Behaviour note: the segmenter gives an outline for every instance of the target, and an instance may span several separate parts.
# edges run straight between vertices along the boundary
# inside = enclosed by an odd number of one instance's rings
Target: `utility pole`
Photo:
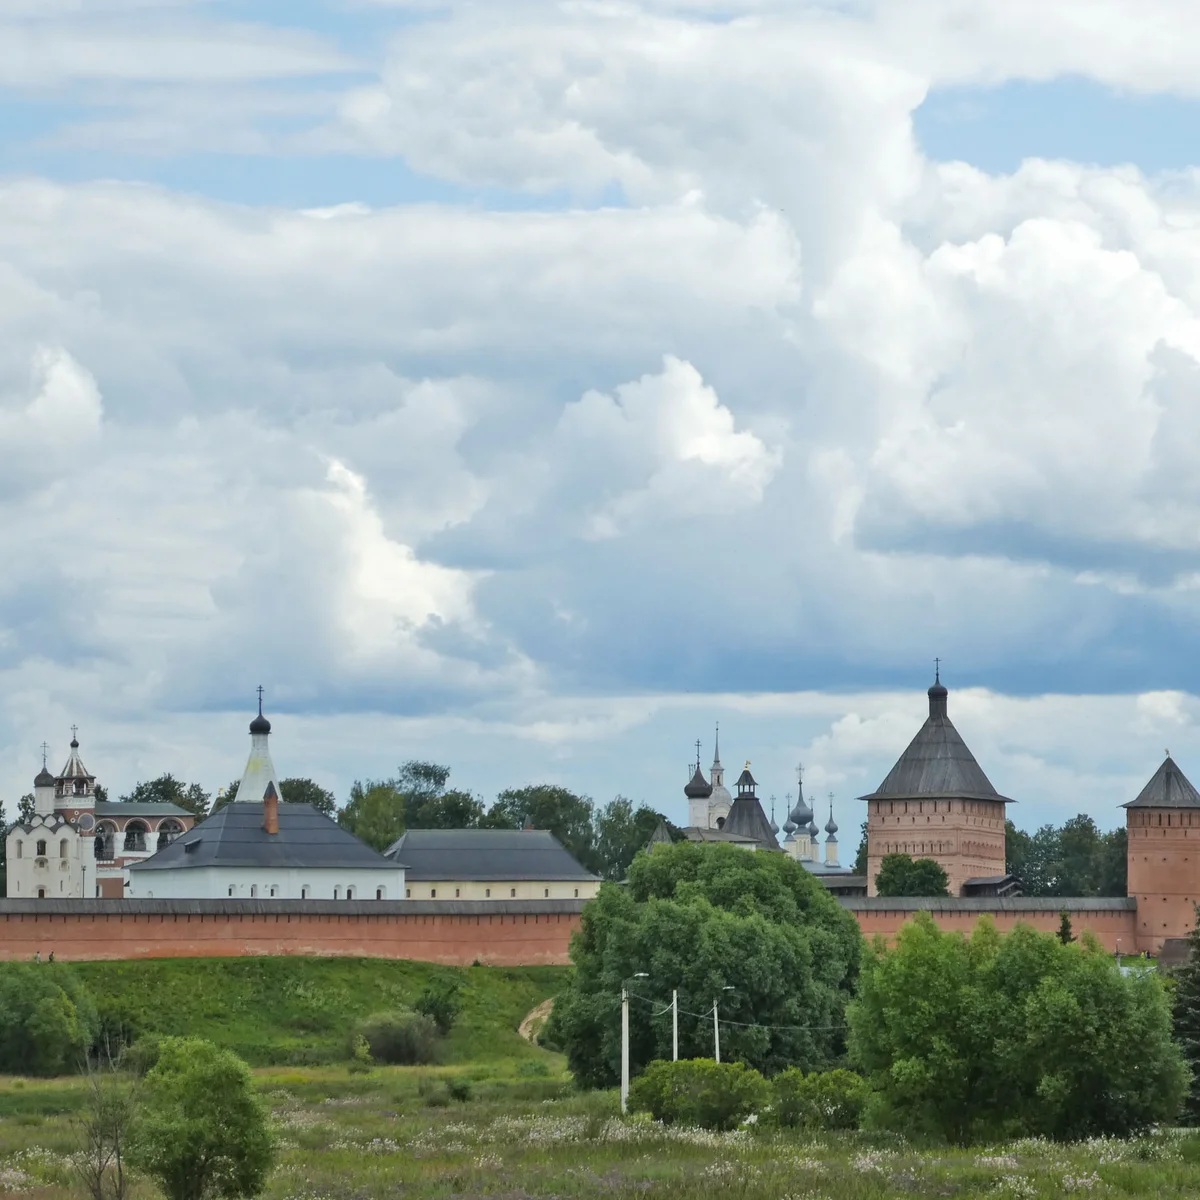
[[[714,996],[713,1004],[714,1053],[715,1061],[720,1064],[720,1041],[719,1026],[718,1003],[717,997]]]
[[[673,989],[672,996],[673,1038],[673,1061],[678,1061],[678,996],[677,989]]]
[[[630,1083],[629,1046],[629,1003],[627,987],[622,986],[621,1029],[621,1068],[620,1105],[622,1114],[627,1112]]]

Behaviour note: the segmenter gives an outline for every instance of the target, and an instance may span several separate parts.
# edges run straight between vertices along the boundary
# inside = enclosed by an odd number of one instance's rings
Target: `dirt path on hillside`
[[[554,1004],[553,997],[539,1004],[527,1014],[518,1027],[518,1034],[527,1041],[533,1043],[545,1022],[549,1017]]]

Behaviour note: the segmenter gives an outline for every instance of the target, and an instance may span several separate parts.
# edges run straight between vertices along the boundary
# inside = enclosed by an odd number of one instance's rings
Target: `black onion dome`
[[[712,784],[706,780],[699,766],[697,766],[694,775],[684,789],[685,795],[688,799],[706,799],[712,796],[713,789]]]
[[[35,778],[34,783],[35,787],[52,786],[56,783],[55,778],[47,769],[44,765],[42,769]]]
[[[249,730],[251,734],[269,734],[271,731],[271,725],[268,719],[260,712],[250,723]]]
[[[826,834],[834,835],[838,832],[838,827],[831,813],[830,817],[825,827]]]
[[[819,831],[814,821],[810,820],[807,831],[810,838],[814,840],[818,837]]]

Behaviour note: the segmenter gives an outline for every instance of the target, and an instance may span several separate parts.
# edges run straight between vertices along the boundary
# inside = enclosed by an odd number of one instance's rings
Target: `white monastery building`
[[[269,750],[270,721],[263,715],[260,696],[258,716],[250,723],[251,750],[235,799],[146,861],[131,867],[130,898],[342,900],[392,900],[405,898],[405,866],[382,856],[309,804],[285,802]]]

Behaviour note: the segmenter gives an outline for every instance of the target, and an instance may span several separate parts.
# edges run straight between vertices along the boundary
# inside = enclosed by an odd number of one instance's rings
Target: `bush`
[[[447,1089],[450,1099],[464,1103],[471,1100],[473,1093],[472,1083],[469,1078],[462,1076],[454,1076],[447,1080]]]
[[[729,1130],[740,1124],[743,1119],[765,1107],[771,1099],[771,1087],[757,1071],[740,1063],[718,1063],[707,1058],[674,1062],[659,1061],[650,1064],[646,1070],[631,1086],[629,1102],[631,1110],[649,1112],[654,1118],[669,1124],[675,1123],[715,1130]]]
[[[417,1012],[426,1016],[433,1021],[442,1035],[449,1034],[461,1008],[461,1002],[459,998],[459,984],[451,979],[442,981],[431,981],[423,990],[414,1007]]]
[[[872,952],[860,976],[858,996],[849,1009],[851,1059],[864,1070],[873,1089],[867,1119],[882,1127],[937,1136],[959,1143],[1026,1134],[1071,1141],[1101,1135],[1123,1137],[1177,1118],[1190,1075],[1172,1035],[1171,1014],[1163,982],[1152,971],[1125,976],[1089,932],[1072,945],[1022,925],[1002,937],[988,918],[981,919],[971,937],[940,931],[928,913],[920,913],[900,931],[892,948]]]
[[[791,1068],[772,1079],[774,1098],[773,1108],[776,1123],[782,1126],[814,1130],[848,1130],[857,1128],[869,1094],[868,1084],[858,1074],[842,1069],[806,1074],[798,1068]]]
[[[418,1094],[428,1107],[438,1108],[445,1107],[449,1104],[451,1096],[449,1088],[443,1081],[425,1076],[418,1078]]]
[[[99,1032],[99,1021],[95,1007],[87,991],[67,968],[48,964],[13,964],[0,967],[0,1073],[31,1075],[57,1075],[82,1068]]]
[[[169,1038],[162,1041],[158,1062],[144,1079],[139,1115],[128,1151],[131,1164],[154,1179],[169,1200],[206,1200],[210,1197],[254,1197],[263,1191],[275,1154],[267,1109],[256,1096],[250,1069],[235,1055],[201,1039]]]
[[[156,1035],[145,1035],[124,1049],[120,1056],[120,1067],[140,1077],[144,1077],[157,1063],[160,1057],[163,1039]]]
[[[371,1058],[376,1062],[397,1065],[418,1065],[437,1062],[439,1050],[439,1036],[437,1026],[429,1017],[417,1013],[392,1012],[376,1014],[359,1022],[352,1033],[349,1050],[352,1057],[360,1050],[359,1038],[365,1040]]]

